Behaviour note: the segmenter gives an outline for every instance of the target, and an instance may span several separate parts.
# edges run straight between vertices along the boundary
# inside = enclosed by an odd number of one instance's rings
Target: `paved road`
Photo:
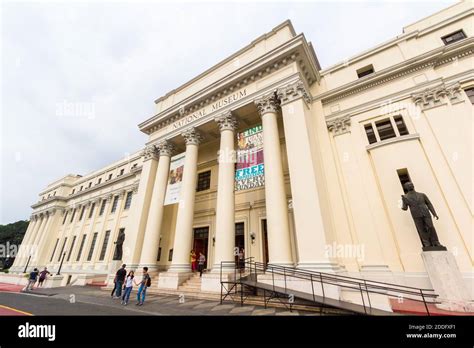
[[[148,295],[145,304],[140,307],[135,305],[136,290],[133,292],[128,306],[122,306],[119,300],[111,300],[109,291],[103,291],[97,288],[87,286],[83,287],[71,286],[62,288],[34,290],[30,293],[8,292],[0,292],[0,315],[21,315],[200,315],[313,315],[315,314],[295,311],[289,312],[284,309],[267,308],[250,305],[242,306],[229,302],[222,305],[215,301],[188,299],[181,304],[177,296],[165,296],[152,294]]]

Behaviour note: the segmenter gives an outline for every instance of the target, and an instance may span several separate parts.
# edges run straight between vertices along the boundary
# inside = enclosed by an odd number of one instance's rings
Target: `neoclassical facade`
[[[472,3],[462,2],[404,28],[403,33],[395,38],[328,68],[321,69],[313,46],[286,21],[220,63],[155,101],[157,113],[138,125],[149,138],[143,150],[86,176],[69,175],[49,185],[34,205],[31,221],[12,271],[20,273],[35,266],[57,270],[62,263],[61,283],[83,284],[107,278],[120,261],[137,270],[146,265],[158,279],[153,286],[175,290],[190,277],[190,250],[205,253],[207,270],[201,282],[202,291],[219,291],[220,261],[233,261],[238,251],[258,261],[422,287],[431,287],[421,255],[421,244],[411,216],[400,208],[404,182],[413,181],[416,190],[428,194],[439,216],[434,222],[441,242],[453,253],[468,288],[473,292],[473,164],[474,40]],[[122,259],[113,263],[116,239],[121,230],[125,233]]]

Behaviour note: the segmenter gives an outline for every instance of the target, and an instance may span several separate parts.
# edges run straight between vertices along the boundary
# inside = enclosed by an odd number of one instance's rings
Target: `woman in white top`
[[[134,272],[132,269],[127,276],[124,283],[124,291],[121,304],[123,305],[127,305],[130,297],[131,292],[133,287],[134,279]]]

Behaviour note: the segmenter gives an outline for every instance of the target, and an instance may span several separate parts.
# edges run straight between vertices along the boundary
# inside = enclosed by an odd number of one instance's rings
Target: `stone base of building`
[[[234,280],[234,272],[222,273],[222,279],[221,276],[220,271],[214,271],[216,272],[211,271],[211,272],[203,274],[201,280],[201,291],[205,292],[209,292],[220,293],[221,289],[221,278],[223,282],[230,281]]]
[[[191,277],[193,273],[191,272],[173,272],[167,271],[169,272],[163,272],[159,273],[158,282],[158,288],[161,289],[171,289],[175,290],[184,282]]]
[[[51,275],[53,276],[48,276],[44,283],[43,287],[46,288],[54,288],[64,286],[64,280],[66,279],[64,275]]]
[[[437,300],[442,303],[437,305],[438,308],[450,311],[465,312],[470,312],[474,311],[474,303],[470,297],[455,259],[451,252],[439,250],[440,251],[426,251],[422,252],[422,257],[431,283],[435,293],[439,295]]]

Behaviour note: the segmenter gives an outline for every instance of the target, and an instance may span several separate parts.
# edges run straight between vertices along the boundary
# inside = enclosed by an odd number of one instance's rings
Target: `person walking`
[[[191,250],[190,256],[190,260],[193,274],[196,270],[196,263],[197,259],[196,254],[194,250]]]
[[[146,291],[149,286],[151,286],[151,279],[148,273],[148,267],[143,267],[143,274],[142,279],[139,285],[137,296],[137,301],[136,305],[141,306],[144,304],[145,299],[146,295]]]
[[[43,271],[39,273],[38,286],[36,287],[42,287],[43,285],[44,280],[45,280],[48,274],[52,274],[47,270],[46,266]]]
[[[35,284],[39,273],[37,268],[33,268],[35,269],[31,272],[30,273],[27,285],[25,289],[26,291],[30,291],[33,290],[34,284]]]
[[[200,273],[200,277],[202,277],[202,275],[204,268],[206,260],[206,258],[202,252],[198,253],[200,254],[198,260],[198,268]]]
[[[127,276],[126,269],[126,264],[123,264],[121,268],[116,272],[115,280],[115,287],[116,291],[115,298],[121,298],[122,292],[122,287],[125,280],[126,274]]]
[[[121,304],[126,306],[128,304],[130,296],[133,286],[133,284],[138,285],[135,281],[134,278],[134,272],[132,269],[127,276],[125,280],[124,291],[122,298]]]

